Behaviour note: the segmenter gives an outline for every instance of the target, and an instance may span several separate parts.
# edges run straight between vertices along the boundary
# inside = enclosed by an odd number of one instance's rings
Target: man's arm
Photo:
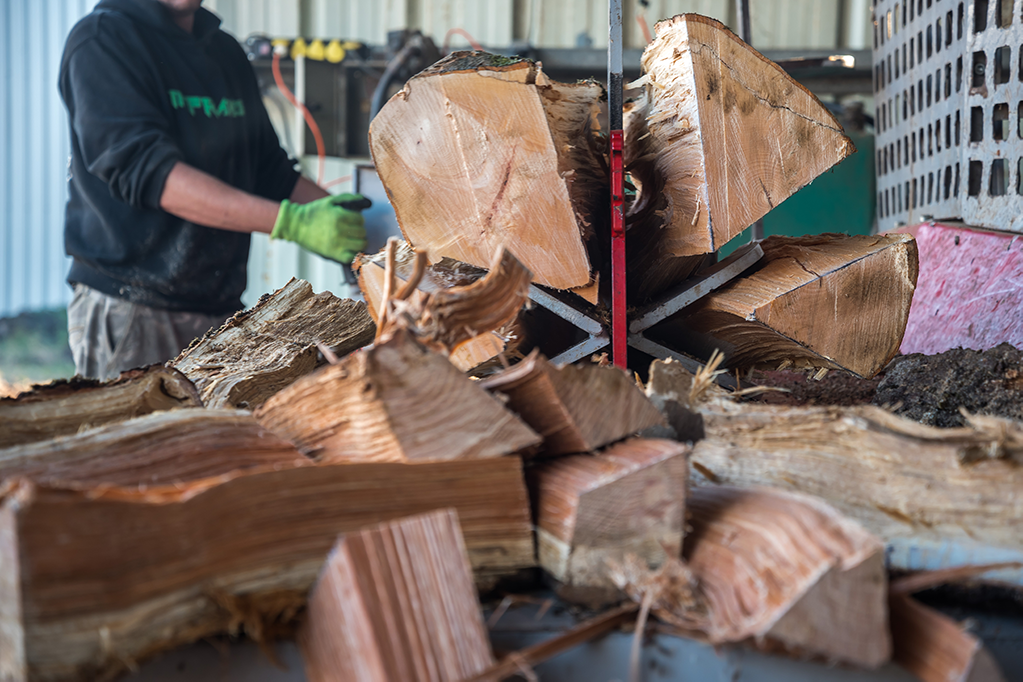
[[[177,162],[167,177],[160,199],[160,207],[171,214],[197,224],[239,232],[257,232],[270,233],[274,226],[280,207],[279,203],[237,189],[202,171],[182,162]],[[299,177],[289,199],[295,204],[303,204],[330,196],[328,192],[304,177]]]

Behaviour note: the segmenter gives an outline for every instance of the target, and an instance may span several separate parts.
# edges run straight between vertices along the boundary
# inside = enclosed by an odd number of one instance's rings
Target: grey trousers
[[[175,357],[193,340],[212,328],[220,326],[225,320],[225,316],[171,311],[149,307],[106,295],[81,284],[75,284],[73,298],[68,307],[69,342],[75,363],[77,375],[104,380],[117,377],[120,372],[142,366],[165,362]]]

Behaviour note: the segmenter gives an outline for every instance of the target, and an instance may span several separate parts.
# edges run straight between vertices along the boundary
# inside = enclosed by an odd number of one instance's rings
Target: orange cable
[[[280,68],[280,55],[275,49],[272,60],[272,71],[276,85],[293,107],[300,110],[314,138],[317,150],[318,164],[317,184],[322,186],[325,174],[325,146],[320,129],[306,106],[299,102],[284,82]]]
[[[472,49],[482,51],[483,47],[464,29],[455,27],[448,30],[444,38],[442,51],[446,54],[449,52],[450,38],[454,35],[460,35],[468,40]]]

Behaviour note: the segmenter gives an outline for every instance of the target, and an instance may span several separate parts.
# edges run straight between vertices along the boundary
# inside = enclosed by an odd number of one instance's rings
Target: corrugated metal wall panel
[[[224,28],[241,40],[252,33],[268,33],[278,36],[295,36],[299,34],[300,22],[300,0],[206,0],[205,6],[220,15],[224,23]]]
[[[0,317],[11,316],[23,311],[64,306],[70,297],[70,290],[64,282],[68,261],[63,250],[63,221],[66,192],[68,141],[66,115],[57,90],[59,64],[65,38],[73,25],[92,8],[96,0],[13,0],[0,3],[0,37],[3,66],[0,70],[0,185]]]

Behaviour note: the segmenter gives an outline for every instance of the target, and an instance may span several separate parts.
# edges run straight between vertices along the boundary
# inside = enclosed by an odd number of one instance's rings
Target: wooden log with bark
[[[452,351],[450,358],[452,364],[462,371],[468,371],[494,358],[500,354],[513,351],[519,341],[514,322],[492,331],[485,331],[469,339]],[[425,268],[421,280],[412,294],[415,303],[421,305],[425,296],[448,288],[466,286],[486,276],[486,270],[447,258]],[[383,251],[373,256],[358,258],[355,264],[359,284],[374,322],[378,322],[383,303],[386,285],[385,255]],[[403,284],[415,275],[415,252],[404,242],[397,249],[395,263],[395,275]]]
[[[971,416],[971,426],[942,430],[903,419],[876,407],[794,407],[715,401],[699,406],[707,438],[696,444],[691,458],[694,480],[740,486],[765,485],[819,496],[899,550],[925,543],[943,546],[1001,548],[1023,553],[1023,527],[1014,521],[1019,517],[1018,500],[1023,489],[1023,425],[994,417]]]
[[[271,396],[300,377],[310,373],[320,364],[317,342],[326,347],[336,356],[343,356],[371,342],[376,329],[363,303],[336,297],[329,292],[315,294],[307,281],[294,279],[271,295],[265,296],[251,309],[237,313],[218,329],[213,330],[194,342],[169,364],[182,372],[194,382],[206,407],[236,407],[255,409]]]
[[[0,450],[0,478],[26,477],[41,483],[69,482],[81,485],[149,486],[196,480],[247,469],[270,466],[295,467],[314,463],[296,450],[293,445],[277,437],[259,425],[250,413],[239,410],[215,409],[193,409],[158,412],[124,422],[109,424],[76,434]]]
[[[588,364],[554,366],[544,357],[535,351],[513,367],[480,381],[482,387],[507,399],[507,406],[543,437],[543,453],[548,456],[590,452],[654,426],[663,425],[665,420],[629,376],[617,368]]]
[[[333,549],[310,596],[307,616],[298,637],[309,682],[350,679],[362,682],[461,682],[489,668],[494,662],[455,510],[448,509],[391,521],[372,528],[342,535]]]
[[[1004,682],[1004,677],[995,661],[978,637],[966,631],[963,626],[939,612],[920,603],[905,595],[892,595],[890,599],[891,627],[894,647],[893,660],[923,682]]]
[[[402,232],[410,244],[427,250],[433,263],[444,257],[486,268],[499,245],[513,248],[516,255],[532,273],[535,282],[560,289],[573,289],[592,302],[596,301],[596,274],[603,246],[599,239],[592,239],[606,224],[608,186],[602,147],[596,135],[596,117],[605,89],[594,81],[565,84],[550,80],[535,62],[477,52],[456,52],[415,76],[381,110],[370,126],[370,146],[376,167],[394,207]]]
[[[293,621],[338,535],[388,520],[448,507],[457,509],[474,578],[482,584],[534,564],[530,514],[520,458],[504,457],[486,460],[416,464],[354,464],[313,466],[239,474],[143,491],[108,486],[79,489],[34,484],[24,479],[9,479],[0,507],[0,679],[22,682],[29,680],[108,679],[156,652],[219,633],[242,632],[255,639],[265,639]]]
[[[625,164],[637,188],[637,197],[628,209],[630,294],[642,300],[685,278],[700,261],[694,258],[717,250],[802,187],[856,150],[839,124],[814,95],[714,19],[686,13],[656,24],[656,37],[645,49],[642,60],[644,75],[632,85],[644,88],[640,98],[629,105],[625,127]]]
[[[608,574],[608,561],[623,561],[626,554],[634,554],[648,566],[657,567],[668,557],[677,557],[681,550],[684,533],[688,446],[674,441],[655,439],[629,439],[595,455],[578,455],[558,458],[531,468],[528,475],[536,517],[539,564],[574,594],[587,600],[600,600],[605,594],[618,592]]]
[[[880,371],[898,352],[906,326],[917,276],[917,248],[910,235],[895,234],[879,236],[824,235],[808,237],[770,237],[761,244],[765,254],[754,270],[713,292],[669,321],[656,332],[707,356],[716,347],[725,354],[727,366],[741,368],[761,365],[773,369],[783,362],[800,367],[840,368],[868,378]]]
[[[0,449],[76,433],[88,428],[125,420],[159,411],[188,407],[201,407],[202,403],[194,386],[180,371],[160,366],[125,371],[116,379],[104,382],[77,377],[67,381],[57,381],[10,398],[0,398]]]

